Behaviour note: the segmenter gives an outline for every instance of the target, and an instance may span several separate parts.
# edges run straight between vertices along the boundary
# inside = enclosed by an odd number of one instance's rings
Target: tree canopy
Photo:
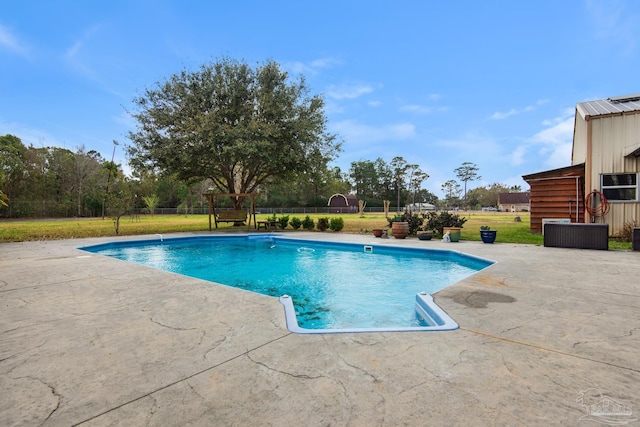
[[[136,168],[148,167],[177,176],[182,180],[210,179],[219,190],[228,193],[250,193],[269,180],[311,170],[320,162],[327,164],[341,148],[336,136],[327,132],[323,98],[310,95],[303,77],[293,81],[276,62],[270,61],[253,69],[244,62],[224,58],[214,63],[203,65],[197,72],[184,71],[171,77],[133,100],[138,109],[130,114],[138,121],[136,131],[130,132],[129,137],[133,144],[128,149],[132,165]]]
[[[92,150],[87,152],[84,147],[80,147],[74,152],[60,147],[41,147],[25,146],[19,137],[8,134],[0,137],[0,217],[91,215],[101,206],[105,190],[104,183],[107,176],[100,168],[104,161],[98,153]]]
[[[464,162],[461,166],[455,169],[454,171],[459,179],[464,182],[464,199],[466,203],[467,191],[467,181],[481,180],[481,176],[478,175],[479,169],[475,163],[469,162]]]

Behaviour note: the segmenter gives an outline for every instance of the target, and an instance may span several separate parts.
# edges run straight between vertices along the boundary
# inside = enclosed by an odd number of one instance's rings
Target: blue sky
[[[468,160],[478,165],[482,179],[469,184],[469,189],[496,182],[528,188],[521,175],[570,165],[574,110],[577,102],[640,92],[640,2],[635,0],[441,1],[377,1],[373,0],[271,1],[32,1],[4,3],[0,21],[0,134],[16,134],[26,145],[94,149],[110,160],[116,139],[115,161],[127,166],[123,145],[129,143],[126,134],[136,126],[127,113],[133,97],[171,75],[226,56],[256,65],[272,58],[293,75],[303,74],[313,93],[324,94],[330,130],[342,138],[344,150],[334,163],[346,172],[353,161],[401,156],[431,175],[422,186],[442,197],[441,183],[456,178],[453,170]]]

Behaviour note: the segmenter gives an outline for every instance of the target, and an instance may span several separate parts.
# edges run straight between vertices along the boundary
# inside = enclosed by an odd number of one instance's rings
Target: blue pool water
[[[286,295],[293,304],[297,327],[308,330],[337,330],[426,327],[430,325],[423,312],[416,309],[416,295],[422,292],[431,294],[490,265],[490,261],[450,251],[412,249],[373,245],[315,242],[264,235],[244,236],[210,236],[111,243],[81,248],[88,251],[156,268],[275,297]]]

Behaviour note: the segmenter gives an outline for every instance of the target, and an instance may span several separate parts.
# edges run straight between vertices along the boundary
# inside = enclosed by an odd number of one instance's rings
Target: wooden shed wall
[[[530,229],[532,233],[542,233],[542,218],[568,218],[573,222],[584,222],[584,181],[582,177],[571,176],[569,177],[545,178],[529,181],[531,196],[531,225]]]

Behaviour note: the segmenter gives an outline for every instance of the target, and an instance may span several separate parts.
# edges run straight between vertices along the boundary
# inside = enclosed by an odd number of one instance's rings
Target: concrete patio
[[[452,249],[499,261],[494,265],[435,294],[435,301],[461,326],[458,330],[445,332],[296,335],[286,329],[283,307],[276,299],[79,251],[80,246],[132,238],[126,237],[0,244],[0,424],[8,426],[107,426],[114,425],[185,426],[329,426],[508,426],[597,425],[632,422],[640,417],[640,252],[574,250],[499,243],[382,240],[367,236],[326,233],[291,233],[292,237]],[[609,405],[609,414],[596,414],[586,405]]]

